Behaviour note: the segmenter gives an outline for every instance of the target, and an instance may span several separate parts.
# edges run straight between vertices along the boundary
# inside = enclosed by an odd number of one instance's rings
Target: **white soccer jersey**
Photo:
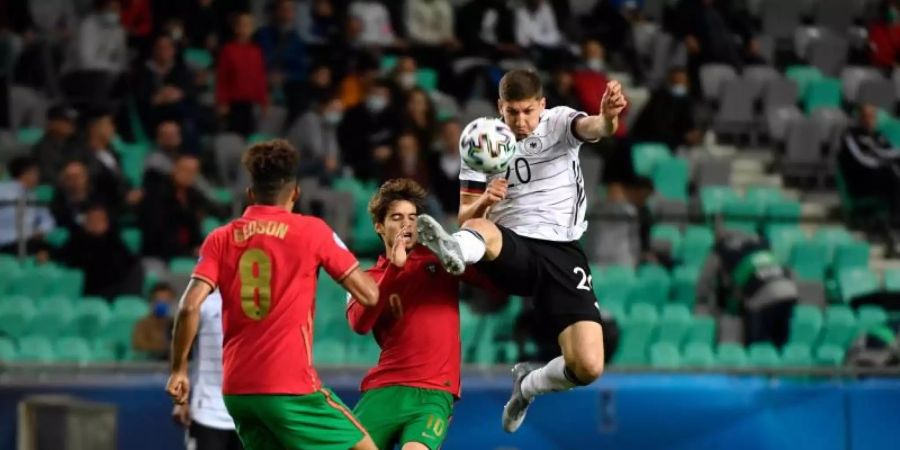
[[[190,404],[191,416],[193,420],[206,427],[224,430],[235,430],[235,425],[226,408],[222,392],[222,379],[223,375],[222,360],[222,343],[223,339],[222,324],[222,299],[218,290],[210,294],[201,307],[197,346],[195,353],[196,369],[194,387],[192,391]]]
[[[470,168],[463,162],[459,177],[462,190],[482,190],[490,179],[504,177],[508,180],[507,198],[492,207],[488,218],[521,236],[549,241],[566,242],[578,240],[587,228],[585,217],[586,198],[579,158],[579,152],[582,142],[573,133],[573,119],[587,114],[562,106],[545,110],[541,115],[539,124],[531,135],[517,142],[517,150],[506,172],[490,176]]]

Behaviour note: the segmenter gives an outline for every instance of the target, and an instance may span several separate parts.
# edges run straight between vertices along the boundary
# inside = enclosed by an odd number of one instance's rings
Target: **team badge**
[[[524,154],[528,155],[535,154],[539,153],[543,148],[543,144],[540,138],[536,137],[530,137],[523,140],[520,146],[520,151]]]

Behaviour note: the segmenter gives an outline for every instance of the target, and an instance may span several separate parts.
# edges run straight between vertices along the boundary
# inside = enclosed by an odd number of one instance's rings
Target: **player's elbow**
[[[373,283],[366,283],[360,290],[359,295],[355,296],[357,301],[364,306],[369,307],[374,306],[377,304],[379,296],[379,290],[377,284]]]

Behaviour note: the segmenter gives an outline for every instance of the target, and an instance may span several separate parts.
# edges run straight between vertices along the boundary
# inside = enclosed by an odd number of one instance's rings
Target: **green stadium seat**
[[[34,193],[36,201],[44,204],[48,204],[52,201],[54,194],[54,189],[53,185],[40,185],[35,188]]]
[[[876,274],[864,267],[852,267],[840,269],[837,278],[840,299],[845,302],[849,302],[855,298],[870,294],[879,290],[879,281]]]
[[[823,108],[841,108],[841,80],[830,78],[823,78],[810,82],[803,97],[806,114],[812,114],[816,109]]]
[[[88,338],[96,338],[102,333],[110,319],[111,314],[109,306],[106,301],[101,298],[93,297],[85,297],[80,301],[76,301],[74,308],[74,315],[73,330],[77,336]]]
[[[130,251],[134,254],[140,254],[142,243],[142,231],[137,228],[123,228],[120,233],[120,237]]]
[[[900,292],[900,268],[886,269],[883,274],[884,289],[889,292]]]
[[[171,259],[169,263],[169,269],[172,273],[177,274],[189,275],[193,273],[194,268],[196,264],[196,258],[179,257]]]
[[[806,96],[808,86],[814,81],[821,80],[824,76],[819,69],[812,66],[798,65],[794,65],[786,68],[785,72],[785,76],[797,85],[799,98],[805,98]]]
[[[739,200],[740,198],[736,192],[731,187],[723,186],[706,186],[701,189],[700,194],[702,210],[705,215],[716,215],[722,212],[726,204]]]
[[[821,339],[821,345],[832,345],[837,347],[843,349],[849,344],[856,331],[856,321],[852,310],[847,305],[835,305],[827,308],[825,315]]]
[[[346,353],[347,347],[345,343],[337,340],[327,339],[317,339],[313,345],[314,365],[340,365],[346,363]]]
[[[769,343],[752,343],[748,350],[748,360],[751,366],[757,367],[770,368],[780,367],[781,361],[777,350],[773,344]]]
[[[815,353],[815,361],[817,365],[837,367],[843,365],[845,351],[841,346],[826,344],[824,344],[817,349]]]
[[[663,159],[657,162],[652,169],[652,179],[656,194],[666,199],[687,201],[688,197],[689,169],[689,164],[685,159],[674,157],[673,158]]]
[[[10,339],[5,337],[0,337],[0,362],[13,362],[18,359],[18,352],[14,342]]]
[[[36,314],[35,308],[33,302],[30,298],[21,296],[11,296],[4,298],[0,298],[0,334],[8,336],[12,338],[17,338],[22,336],[29,331],[30,325]]]
[[[251,145],[269,140],[273,139],[275,137],[264,133],[254,133],[247,137],[247,144]]]
[[[116,317],[142,317],[148,314],[150,310],[150,306],[148,301],[141,297],[132,295],[122,295],[115,298],[112,307],[112,314]]]
[[[662,312],[660,316],[656,341],[659,342],[669,343],[679,348],[689,332],[692,323],[691,312],[686,305],[678,304],[667,304],[662,308]]]
[[[65,337],[55,341],[55,355],[57,361],[64,362],[85,363],[90,362],[94,359],[91,348],[87,340],[77,337]]]
[[[881,134],[888,140],[893,147],[900,147],[900,120],[894,118],[890,118],[884,122],[879,124],[878,129]]]
[[[603,302],[601,299],[600,304],[600,308],[608,313],[614,317],[617,321],[621,321],[627,316],[624,302],[620,303],[615,303]]]
[[[822,310],[816,306],[805,304],[799,304],[794,307],[791,320],[789,335],[789,342],[792,344],[804,345],[808,347],[815,343],[821,331],[824,320]]]
[[[768,205],[785,199],[782,192],[778,187],[764,186],[749,186],[744,193],[744,198],[749,201],[764,205]]]
[[[215,188],[213,192],[216,201],[223,205],[231,205],[234,201],[234,193],[232,189],[227,187],[220,188]]]
[[[679,266],[674,269],[672,276],[671,301],[677,304],[683,305],[689,308],[693,308],[696,300],[696,285],[700,270],[697,266]]]
[[[641,143],[635,143],[632,147],[632,160],[635,173],[640,176],[651,177],[653,173],[655,166],[661,162],[672,158],[671,151],[667,145],[663,143],[653,142],[643,142]]]
[[[724,367],[735,368],[746,367],[748,364],[748,358],[745,350],[741,345],[734,343],[720,343],[716,352],[716,361],[718,366]]]
[[[436,70],[429,68],[419,68],[416,72],[416,82],[417,86],[429,93],[434,92],[438,86],[439,75]]]
[[[647,350],[652,341],[657,326],[658,318],[657,310],[654,306],[644,303],[640,303],[632,306],[631,310],[622,323],[622,336],[614,360],[617,364],[630,365],[642,365],[647,363]]]
[[[706,315],[695,315],[693,319],[685,341],[686,346],[693,344],[700,344],[711,348],[715,341],[716,337],[716,323],[713,317]]]
[[[187,65],[195,69],[208,69],[212,67],[213,63],[213,56],[208,50],[201,48],[190,47],[192,48],[186,48],[183,54],[184,60]]]
[[[694,342],[685,346],[681,361],[683,366],[688,367],[706,368],[715,365],[715,357],[711,347],[699,342]]]
[[[142,184],[147,152],[146,148],[142,145],[141,148],[134,147],[134,144],[129,144],[123,151],[119,152],[121,168],[123,174],[129,181],[132,186],[139,186]]]
[[[779,224],[769,224],[765,230],[765,236],[769,243],[773,253],[782,263],[786,264],[789,262],[792,248],[795,243],[806,239],[804,231],[795,225]]]
[[[74,316],[72,303],[70,299],[63,297],[52,297],[38,300],[37,312],[29,327],[29,334],[52,338],[65,335],[71,329],[72,321]]]
[[[652,366],[658,368],[678,368],[681,364],[681,356],[680,356],[677,345],[667,342],[657,342],[650,347],[650,361]]]
[[[782,355],[781,357],[782,365],[788,367],[806,367],[814,365],[813,359],[810,346],[806,344],[796,343],[788,343],[782,350]]]
[[[857,330],[855,334],[857,337],[862,333],[868,332],[884,325],[888,322],[888,314],[882,307],[875,305],[862,305],[857,312]]]
[[[644,265],[639,268],[637,273],[638,277],[635,286],[630,293],[628,303],[633,304],[641,302],[657,305],[661,305],[668,300],[671,284],[671,279],[665,268],[655,265]]]
[[[91,344],[91,349],[94,361],[99,362],[113,362],[119,359],[116,345],[103,339],[94,339]]]
[[[650,231],[650,238],[653,243],[664,242],[669,246],[671,256],[679,254],[679,248],[682,238],[682,234],[678,227],[670,224],[654,224]]]
[[[14,295],[25,296],[31,298],[37,298],[51,293],[53,286],[59,281],[60,269],[52,264],[45,264],[37,266],[24,266],[21,275],[14,280],[9,292]]]
[[[774,201],[767,204],[765,209],[766,221],[770,223],[789,224],[794,224],[798,223],[802,212],[802,206],[798,201],[783,199],[782,200]]]
[[[607,276],[603,271],[601,274],[593,277],[593,288],[596,296],[603,307],[624,307],[630,297],[630,294],[636,283],[633,273],[629,278],[618,278],[611,276]]]
[[[221,221],[214,217],[205,217],[201,223],[201,231],[204,236],[208,235],[217,228],[222,225]]]
[[[17,130],[16,135],[16,139],[17,143],[30,147],[34,146],[37,142],[41,140],[44,134],[44,130],[37,127],[22,127]]]
[[[684,265],[696,267],[701,267],[704,263],[714,243],[714,237],[709,228],[701,226],[688,226],[685,231],[681,244],[679,258]]]
[[[52,345],[50,340],[42,336],[27,336],[19,339],[18,344],[18,357],[19,361],[28,362],[51,363],[55,361],[55,356]]]
[[[868,243],[857,241],[840,244],[836,247],[834,251],[833,265],[836,272],[847,268],[865,268],[869,266],[870,249]]]
[[[825,276],[825,271],[828,264],[828,247],[823,243],[813,240],[796,241],[791,249],[790,266],[795,272],[798,278],[810,281],[822,281]]]
[[[758,223],[765,215],[765,205],[751,200],[737,198],[727,201],[722,206],[722,213],[724,217],[724,227],[728,229],[738,230],[754,234],[758,232]]]
[[[52,247],[57,249],[62,247],[68,241],[70,233],[68,229],[62,227],[58,227],[49,232],[45,237],[45,242]]]
[[[82,296],[84,287],[84,274],[80,269],[60,268],[57,275],[55,284],[45,291],[45,295],[65,297],[69,299],[78,298]]]

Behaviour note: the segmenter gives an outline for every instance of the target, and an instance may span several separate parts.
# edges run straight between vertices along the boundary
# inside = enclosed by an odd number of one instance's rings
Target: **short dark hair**
[[[37,160],[29,156],[20,156],[12,159],[8,165],[8,170],[11,177],[16,179],[20,177],[29,170],[39,168]]]
[[[174,288],[169,284],[165,282],[157,282],[152,288],[150,292],[151,296],[156,293],[162,291],[168,291],[174,294],[175,292]]]
[[[299,161],[299,155],[296,149],[284,139],[274,139],[257,143],[250,147],[242,157],[242,163],[251,176],[252,183],[251,188],[256,196],[259,203],[266,204],[278,204],[278,198],[286,189],[296,187],[296,174]]]
[[[538,99],[543,97],[543,90],[540,78],[534,71],[517,69],[509,71],[501,78],[499,88],[499,95],[501,100],[508,101],[520,101],[534,99]]]
[[[371,199],[368,205],[368,210],[374,223],[381,223],[383,222],[392,203],[396,201],[408,201],[415,205],[417,212],[423,211],[427,193],[425,189],[414,180],[407,178],[390,179],[382,184],[376,193]]]

